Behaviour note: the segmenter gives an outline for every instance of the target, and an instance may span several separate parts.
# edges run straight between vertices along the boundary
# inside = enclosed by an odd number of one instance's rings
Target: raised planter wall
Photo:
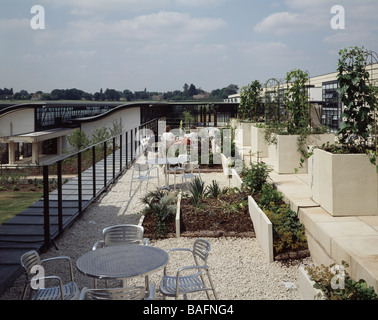
[[[268,149],[268,154],[270,163],[273,167],[274,171],[280,174],[307,173],[308,171],[308,162],[306,158],[301,168],[300,159],[302,156],[298,150],[297,144],[299,135],[276,135],[277,139],[277,144],[269,144]],[[320,146],[328,142],[333,144],[335,140],[335,134],[320,134],[318,135],[313,135],[308,137],[307,146]]]
[[[233,188],[234,187],[241,189],[243,182],[240,176],[234,168],[231,171],[232,176],[231,180],[231,184]]]
[[[252,122],[239,122],[238,127],[236,132],[236,136],[238,141],[241,146],[245,146],[250,147],[251,145],[251,127],[255,124]]]
[[[180,192],[178,195],[177,205],[175,221],[176,231],[176,238],[180,238],[181,234],[180,226],[180,222],[181,206],[181,201],[182,195]]]
[[[260,244],[263,251],[267,258],[269,262],[274,262],[273,245],[273,227],[271,222],[265,214],[259,207],[253,198],[250,196],[248,197],[249,211],[254,227],[256,237]]]
[[[315,282],[310,279],[307,273],[307,272],[303,266],[300,266],[298,271],[299,293],[301,299],[304,300],[321,300],[323,299],[318,296],[318,294],[322,294],[321,290],[313,288]]]
[[[228,160],[226,156],[222,153],[221,156],[222,166],[224,175],[228,176],[231,175],[231,168],[228,167]]]
[[[378,176],[375,166],[371,164],[367,155],[363,154],[333,154],[320,149],[316,149],[313,156],[309,160],[309,170],[311,194],[312,199],[333,216],[378,216]]]
[[[264,128],[259,128],[255,126],[251,126],[251,148],[252,154],[261,158],[267,158],[269,154],[268,153],[268,147],[269,145],[264,138],[265,130]]]

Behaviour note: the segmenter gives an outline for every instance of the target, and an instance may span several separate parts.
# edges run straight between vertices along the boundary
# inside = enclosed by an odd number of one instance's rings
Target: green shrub
[[[285,204],[278,206],[272,203],[272,205],[270,209],[265,210],[265,213],[269,219],[272,223],[273,227],[273,244],[275,253],[278,254],[288,251],[293,251],[302,250],[307,248],[307,241],[305,233],[305,229],[303,225],[299,222],[298,218],[295,212],[293,211]]]
[[[259,199],[258,203],[259,207],[263,209],[267,208],[271,208],[273,203],[273,206],[278,206],[282,204],[283,202],[283,197],[282,193],[276,190],[275,190],[273,186],[269,184],[264,184],[261,189],[261,191],[259,195]]]
[[[378,300],[378,296],[375,292],[373,287],[368,287],[366,281],[361,279],[358,281],[353,281],[345,270],[349,265],[344,261],[342,262],[343,270],[343,275],[340,271],[340,268],[335,268],[335,263],[327,267],[323,265],[312,267],[309,266],[305,268],[311,280],[315,282],[314,288],[321,290],[324,298],[328,300]],[[343,281],[343,287],[341,282],[341,281]],[[333,285],[337,283],[337,286]]]
[[[306,249],[308,246],[304,226],[300,222],[295,212],[284,202],[282,193],[276,190],[270,184],[264,184],[261,191],[258,195],[258,204],[270,220],[273,226],[273,244],[275,255],[289,251],[294,251]]]
[[[271,170],[269,166],[263,162],[258,162],[256,163],[250,163],[250,167],[244,167],[242,171],[243,183],[243,187],[244,191],[252,193],[256,192],[260,192],[264,184],[266,184],[267,179]]]
[[[176,202],[177,196],[167,191],[157,189],[156,191],[151,191],[144,196],[140,201],[147,206],[142,210],[143,215],[149,213],[153,215],[156,220],[155,236],[158,238],[161,238],[165,236],[167,232],[167,222],[175,216],[176,210]]]

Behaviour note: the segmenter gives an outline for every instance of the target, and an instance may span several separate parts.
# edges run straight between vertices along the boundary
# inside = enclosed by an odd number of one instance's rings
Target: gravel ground
[[[280,262],[268,263],[259,245],[258,241],[254,238],[212,238],[207,240],[212,244],[212,252],[208,260],[214,284],[218,294],[218,298],[222,300],[299,300],[298,285],[298,268],[300,264],[311,264],[311,258],[284,264]],[[76,261],[81,255],[90,250],[95,242],[101,239],[103,228],[113,225],[127,223],[139,223],[142,217],[138,214],[142,207],[139,200],[146,190],[145,182],[140,186],[135,182],[131,197],[129,195],[131,171],[127,171],[119,180],[102,198],[88,208],[83,216],[56,241],[57,250],[53,247],[47,252],[41,255],[42,259],[55,256],[68,256],[72,259],[75,267]],[[151,241],[150,245],[159,247],[163,249],[192,247],[194,239],[188,238],[174,238],[156,241]],[[1,296],[0,300],[15,300],[20,299],[26,278],[23,274],[15,281],[14,286],[9,289]],[[201,176],[207,186],[212,180],[216,180],[222,186],[228,186],[230,181],[221,173],[202,173]],[[87,277],[82,274],[74,267],[75,279],[80,289],[84,287],[93,287],[93,279]],[[170,259],[169,268],[174,268],[185,262],[184,258],[176,255]],[[158,285],[161,278],[162,270],[150,276],[150,279]],[[207,299],[204,293],[189,296],[190,299]],[[143,277],[128,281],[131,284],[143,283]],[[157,180],[150,180],[149,190],[157,187]],[[157,291],[155,299],[162,299],[162,295]],[[185,264],[192,265],[192,259]],[[159,183],[164,183],[162,175]],[[112,287],[118,284],[112,282]],[[290,287],[291,283],[296,287]]]

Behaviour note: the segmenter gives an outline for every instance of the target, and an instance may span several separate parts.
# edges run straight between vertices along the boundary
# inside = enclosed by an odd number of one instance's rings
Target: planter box
[[[309,162],[310,189],[312,199],[333,216],[378,216],[378,176],[375,166],[370,163],[367,155],[363,154],[333,154],[320,149],[316,149]]]
[[[251,145],[251,128],[254,124],[254,122],[239,122],[238,127],[236,133],[236,137],[238,141],[241,146],[245,146],[250,147]]]
[[[300,298],[303,300],[323,300],[322,298],[318,296],[320,293],[322,297],[322,291],[318,289],[315,289],[314,286],[315,282],[311,280],[307,273],[307,272],[303,266],[300,266],[298,272],[300,273],[298,274],[299,290]]]
[[[264,136],[265,132],[265,128],[259,128],[255,126],[251,126],[251,148],[252,154],[261,158],[267,158],[268,156],[268,149],[269,143],[265,140]]]
[[[249,211],[254,227],[256,237],[260,244],[263,251],[267,258],[268,262],[274,262],[273,245],[273,228],[272,224],[268,218],[265,214],[260,208],[255,201],[251,196],[248,197]]]
[[[231,175],[231,168],[228,167],[228,160],[226,156],[222,153],[221,156],[222,166],[224,175],[229,176]]]
[[[300,158],[303,156],[298,152],[298,148],[297,144],[299,135],[276,135],[277,139],[277,144],[270,144],[268,148],[268,154],[270,159],[270,163],[273,167],[274,171],[280,174],[307,173],[308,171],[308,163],[307,158],[303,164],[303,167],[300,166]],[[334,143],[335,139],[335,134],[320,134],[318,135],[313,135],[309,136],[307,142],[307,146],[320,146],[328,142]]]

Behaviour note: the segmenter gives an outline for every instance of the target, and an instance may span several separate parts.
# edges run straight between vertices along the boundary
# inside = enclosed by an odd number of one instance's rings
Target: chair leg
[[[131,195],[132,187],[134,176],[134,172],[133,170],[132,174],[130,187],[129,194],[129,198]]]

